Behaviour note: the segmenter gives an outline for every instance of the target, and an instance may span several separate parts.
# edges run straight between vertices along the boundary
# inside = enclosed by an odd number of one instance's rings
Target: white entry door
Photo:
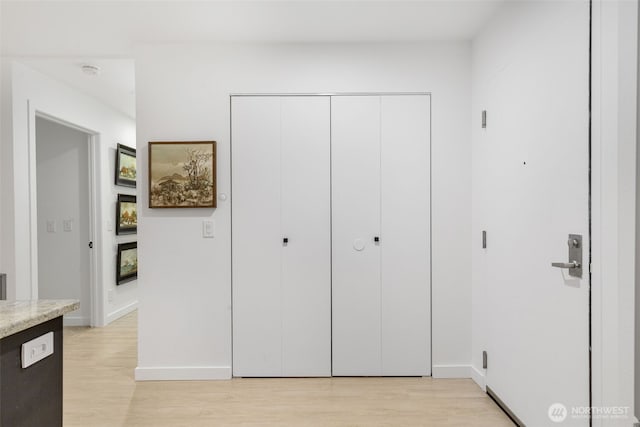
[[[476,189],[483,200],[483,225],[487,232],[486,247],[479,255],[485,277],[488,306],[486,383],[489,392],[500,400],[525,426],[589,426],[589,418],[572,415],[572,410],[589,407],[589,110],[589,2],[551,2],[540,7],[539,22],[545,22],[544,30],[536,40],[537,48],[524,54],[518,50],[510,57],[502,58],[503,64],[492,77],[491,90],[482,101],[487,110],[487,123],[483,135],[474,148],[480,170]],[[569,248],[579,245],[582,274],[577,278],[578,269],[551,265],[569,263]],[[581,242],[574,242],[570,234],[581,236]],[[479,229],[476,244],[480,252]],[[555,67],[548,67],[552,57]]]

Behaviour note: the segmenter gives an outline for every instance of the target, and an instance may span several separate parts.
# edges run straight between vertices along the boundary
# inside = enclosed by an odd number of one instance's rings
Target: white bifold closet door
[[[332,373],[336,376],[424,376],[431,374],[430,323],[430,97],[426,95],[390,95],[386,96],[334,96],[331,101],[332,183]]]
[[[330,98],[325,96],[233,96],[232,101],[232,222],[233,372],[234,376],[276,377],[285,376],[331,376],[331,364],[330,153]]]

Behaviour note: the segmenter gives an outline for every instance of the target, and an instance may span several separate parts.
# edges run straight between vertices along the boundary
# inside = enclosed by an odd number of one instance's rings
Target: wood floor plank
[[[137,361],[137,313],[132,313],[103,328],[88,328],[70,327],[64,329],[64,425],[88,427],[145,426],[163,427],[196,426],[334,426],[339,427],[372,426],[376,427],[427,426],[459,426],[496,427],[513,425],[498,407],[469,379],[402,378],[238,379],[227,381],[176,381],[134,382],[133,374]]]

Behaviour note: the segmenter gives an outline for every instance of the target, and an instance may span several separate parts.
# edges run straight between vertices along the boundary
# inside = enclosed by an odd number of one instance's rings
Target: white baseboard
[[[63,317],[63,326],[69,326],[73,327],[82,326],[90,326],[90,320],[88,317],[78,316],[70,316],[66,315],[64,316]]]
[[[135,381],[142,381],[175,380],[229,380],[232,376],[232,372],[231,367],[147,367],[137,367],[135,370]]]
[[[432,368],[432,378],[471,378],[471,365],[434,365]]]
[[[117,310],[108,314],[106,320],[105,326],[118,319],[134,311],[138,308],[138,301],[136,300]]]
[[[486,391],[486,383],[484,369],[478,369],[474,366],[471,366],[471,372],[472,378],[483,391]]]

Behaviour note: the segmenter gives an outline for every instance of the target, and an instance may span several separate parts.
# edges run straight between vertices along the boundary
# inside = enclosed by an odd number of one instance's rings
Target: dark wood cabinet
[[[0,427],[53,427],[62,426],[62,400],[63,386],[62,371],[63,357],[62,334],[62,317],[58,317],[22,331],[8,336],[0,340]],[[21,358],[22,344],[49,332],[54,332],[54,347],[53,354],[26,368],[22,368]]]

